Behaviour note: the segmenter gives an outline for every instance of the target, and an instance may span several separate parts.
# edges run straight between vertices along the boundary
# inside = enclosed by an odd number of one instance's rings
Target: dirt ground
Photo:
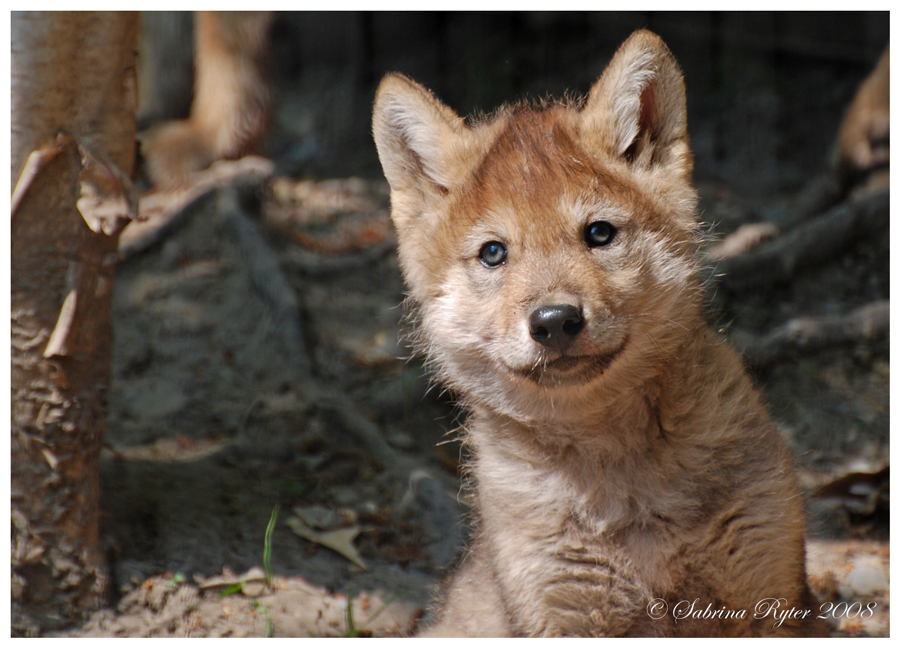
[[[439,388],[431,389],[421,363],[402,345],[403,297],[384,181],[265,179],[266,164],[261,162],[236,180],[228,176],[190,195],[148,197],[143,208],[155,219],[123,237],[124,260],[116,285],[114,377],[102,470],[104,529],[112,573],[110,606],[71,634],[81,636],[336,636],[405,634],[415,628],[445,567],[453,562],[464,540],[466,506],[459,489],[459,446],[454,439],[461,415]],[[887,342],[831,350],[778,365],[758,376],[775,418],[794,451],[805,495],[847,473],[874,473],[888,465],[888,365]],[[872,614],[843,615],[835,625],[841,633],[886,637],[889,627],[887,520],[873,510],[855,514],[842,499],[810,500],[809,576],[820,600],[858,612],[872,603]],[[874,242],[769,294],[720,299],[715,308],[724,330],[765,330],[796,316],[845,310],[878,296],[887,285],[886,247]],[[740,222],[741,205],[723,192],[704,187],[704,207],[729,228]],[[841,269],[861,265],[877,280],[866,282]],[[271,580],[263,569],[267,543],[271,552]],[[277,507],[277,518],[268,544],[264,535]],[[168,219],[168,227],[152,232],[151,224]]]
[[[409,634],[426,612],[435,588],[464,545],[468,507],[460,485],[461,448],[455,437],[464,417],[439,386],[431,386],[420,358],[412,357],[404,342],[404,289],[398,267],[385,181],[353,177],[319,180],[278,177],[266,160],[252,159],[216,167],[185,192],[144,195],[141,210],[149,220],[125,230],[113,312],[114,368],[102,469],[103,534],[110,567],[110,605],[65,636],[388,636]],[[889,636],[888,476],[889,342],[876,339],[794,356],[753,372],[794,455],[808,510],[810,582],[838,636]],[[731,292],[710,279],[710,320],[730,340],[756,339],[798,317],[836,316],[889,296],[888,236],[863,239],[832,261],[798,272],[788,284]],[[701,212],[711,242],[751,222],[780,222],[800,190],[748,200],[721,183],[700,180]]]

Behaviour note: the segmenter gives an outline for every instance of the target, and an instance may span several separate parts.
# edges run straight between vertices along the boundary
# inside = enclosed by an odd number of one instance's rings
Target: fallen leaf
[[[243,574],[239,575],[235,575],[228,573],[221,576],[206,578],[196,575],[194,577],[201,589],[205,588],[236,585],[246,583],[252,581],[264,581],[266,577],[265,571],[259,567],[254,567]]]
[[[716,261],[738,256],[746,253],[757,247],[762,243],[778,236],[779,230],[775,224],[768,222],[742,224],[736,231],[717,244],[710,246],[707,255],[709,260]]]
[[[286,523],[294,533],[305,539],[330,549],[342,555],[366,571],[367,569],[358,552],[352,542],[360,531],[360,526],[354,526],[328,531],[318,531],[312,528],[297,516],[292,516],[286,519]]]

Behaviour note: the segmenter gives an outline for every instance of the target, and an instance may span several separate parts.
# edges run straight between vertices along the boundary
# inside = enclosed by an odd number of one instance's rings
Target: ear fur
[[[435,98],[427,89],[401,74],[394,72],[383,79],[376,94],[373,118],[373,132],[379,156],[386,178],[394,192],[420,191],[445,193],[451,181],[448,171],[452,165],[450,157],[454,148],[458,146],[464,126],[462,118]]]
[[[692,166],[688,141],[685,88],[682,74],[669,49],[658,36],[646,30],[639,30],[630,36],[619,49],[602,75],[592,88],[582,112],[582,133],[589,146],[597,147],[612,156],[622,158],[637,170],[651,170],[658,166],[680,168],[689,172]]]

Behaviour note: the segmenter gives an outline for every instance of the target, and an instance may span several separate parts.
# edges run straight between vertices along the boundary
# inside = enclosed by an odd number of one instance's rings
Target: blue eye
[[[507,249],[502,243],[495,241],[491,241],[483,245],[479,253],[479,258],[481,262],[485,267],[492,268],[498,267],[505,262],[507,255]]]
[[[589,224],[585,231],[585,240],[590,247],[596,247],[608,245],[614,239],[616,232],[615,226],[605,221],[596,221]]]

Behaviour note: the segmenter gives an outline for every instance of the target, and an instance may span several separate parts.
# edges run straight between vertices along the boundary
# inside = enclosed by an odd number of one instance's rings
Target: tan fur
[[[839,167],[851,173],[865,171],[875,166],[888,164],[889,160],[889,130],[890,126],[889,109],[890,80],[889,47],[886,48],[874,70],[861,84],[845,115],[839,132],[836,157]]]
[[[204,169],[218,159],[233,159],[258,151],[267,128],[269,108],[269,97],[264,68],[268,45],[267,31],[272,19],[271,12],[197,12],[195,16],[195,85],[190,117],[186,120],[169,122],[153,128],[142,136],[142,153],[146,161],[147,173],[153,183],[166,187],[174,187],[185,182],[193,172]]]
[[[470,469],[478,531],[460,570],[449,584],[438,623],[425,631],[429,636],[547,636],[792,635],[816,632],[812,623],[753,620],[754,606],[764,598],[784,598],[791,606],[811,609],[805,580],[802,502],[788,455],[737,355],[710,332],[703,316],[696,253],[696,205],[682,75],[666,46],[653,33],[638,31],[622,46],[581,107],[567,103],[509,106],[470,127],[423,88],[400,74],[386,76],[376,96],[373,131],[391,191],[392,213],[399,235],[399,254],[417,324],[416,339],[443,381],[457,392],[470,412],[465,440],[473,454]],[[572,303],[583,313],[584,327],[564,353],[541,344],[529,333],[529,315],[543,304]],[[672,606],[683,600],[749,612],[746,620],[651,620],[646,605],[658,597]],[[615,225],[618,234],[608,246],[588,247],[584,229],[598,219]],[[504,264],[489,269],[478,259],[482,245],[499,240],[509,251]]]

